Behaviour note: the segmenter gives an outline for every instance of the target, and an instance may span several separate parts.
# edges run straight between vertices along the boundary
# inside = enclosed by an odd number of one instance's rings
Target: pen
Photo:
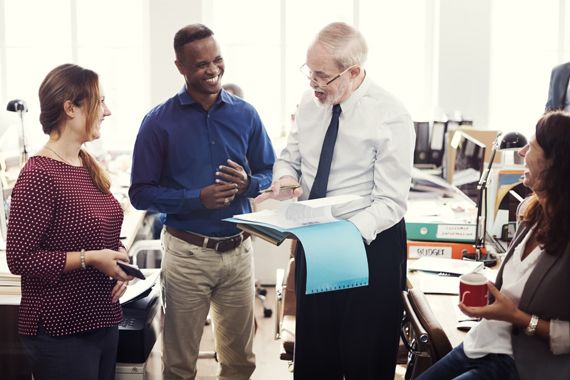
[[[280,187],[280,190],[294,190],[300,187],[300,185],[286,185]],[[260,193],[274,192],[273,191],[271,187],[260,191]]]

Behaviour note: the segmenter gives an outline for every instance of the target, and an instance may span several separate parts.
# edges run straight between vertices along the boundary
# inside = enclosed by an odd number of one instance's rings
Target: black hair
[[[209,37],[214,34],[212,30],[202,24],[192,24],[184,27],[177,32],[174,37],[174,48],[177,59],[181,60],[182,54],[182,50],[185,45],[194,41],[204,39]]]

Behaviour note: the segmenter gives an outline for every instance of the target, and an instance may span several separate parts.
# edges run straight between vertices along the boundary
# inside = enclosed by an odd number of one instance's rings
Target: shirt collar
[[[186,85],[184,85],[179,91],[177,95],[181,105],[191,105],[197,103],[192,97],[188,94]],[[219,96],[214,104],[218,104],[221,102],[233,104],[234,102],[229,93],[222,89]]]
[[[372,82],[368,78],[367,72],[365,73],[365,77],[360,85],[345,101],[340,104],[343,111],[343,113],[351,111],[362,97],[366,94]]]

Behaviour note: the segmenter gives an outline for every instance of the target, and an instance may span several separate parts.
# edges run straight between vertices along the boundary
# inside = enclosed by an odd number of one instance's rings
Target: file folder
[[[411,221],[406,221],[407,238],[410,240],[429,241],[452,242],[457,242],[474,243],[475,239],[475,235],[476,225],[468,223],[453,223],[433,222]]]
[[[426,241],[418,241],[408,240],[407,244],[408,250],[408,258],[413,259],[421,257],[432,257],[454,259],[462,259],[464,252],[474,252],[474,248],[473,243],[442,242]],[[486,253],[486,249],[483,247],[483,253]]]

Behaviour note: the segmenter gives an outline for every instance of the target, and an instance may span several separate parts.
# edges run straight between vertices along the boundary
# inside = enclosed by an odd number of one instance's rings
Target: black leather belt
[[[232,250],[238,247],[245,240],[250,237],[250,234],[246,232],[241,232],[240,234],[227,238],[223,238],[207,237],[195,234],[190,232],[177,229],[170,226],[166,226],[166,231],[173,236],[193,245],[216,250],[218,252],[224,252]]]

